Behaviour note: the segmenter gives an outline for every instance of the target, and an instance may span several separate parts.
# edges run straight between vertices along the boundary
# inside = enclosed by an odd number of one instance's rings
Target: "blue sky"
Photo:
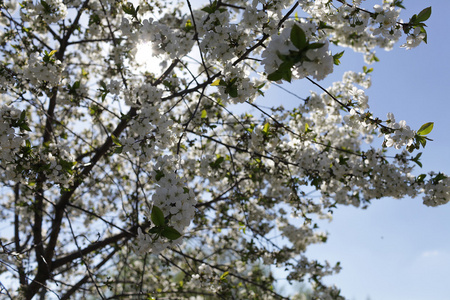
[[[329,241],[325,244],[312,246],[307,253],[309,257],[334,262],[340,261],[343,268],[340,274],[326,279],[327,283],[336,285],[342,289],[342,294],[349,299],[362,300],[418,300],[428,299],[439,300],[450,299],[450,288],[448,284],[450,265],[450,204],[434,208],[424,206],[420,197],[414,199],[406,198],[401,200],[386,198],[374,201],[366,211],[352,207],[339,207],[334,214],[334,219],[331,223],[323,222],[320,227],[329,232]],[[407,9],[402,12],[402,18],[406,21],[427,6],[432,6],[432,17],[427,21],[428,43],[408,51],[397,46],[390,52],[376,51],[381,61],[373,65],[374,69],[372,86],[367,92],[371,109],[378,116],[384,119],[388,112],[393,112],[398,121],[404,119],[416,131],[422,124],[431,121],[436,123],[430,136],[434,141],[427,144],[422,157],[423,168],[416,167],[417,175],[433,170],[450,174],[450,98],[447,91],[450,85],[450,59],[448,55],[450,33],[448,29],[447,17],[450,10],[450,1],[436,0],[429,1],[409,0],[404,2]],[[342,60],[342,65],[335,69],[337,76],[331,79],[339,79],[342,73],[347,70],[359,71],[364,63],[362,57],[347,50]],[[307,95],[307,91],[315,88],[305,80],[283,85],[301,96]],[[283,101],[297,101],[284,94],[273,86],[271,91],[266,94],[266,98],[283,99]],[[326,87],[330,81],[321,83]],[[372,7],[363,3],[362,7]]]

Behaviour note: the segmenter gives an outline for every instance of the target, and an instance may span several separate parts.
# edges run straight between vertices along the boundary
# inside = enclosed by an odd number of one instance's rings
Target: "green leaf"
[[[132,15],[134,16],[136,13],[136,11],[133,4],[134,3],[128,2],[126,4],[122,5],[122,7],[123,11],[127,14]]]
[[[334,27],[327,25],[325,22],[321,21],[319,23],[318,30],[325,29],[334,29]]]
[[[442,173],[438,173],[433,179],[432,177],[432,182],[433,184],[437,184],[442,180],[447,178],[447,176],[446,176]]]
[[[114,153],[119,154],[121,154],[123,151],[123,147],[117,147],[114,149]]]
[[[232,98],[238,97],[238,90],[236,85],[233,84],[228,87],[227,87],[225,91],[231,96],[229,97],[234,97]]]
[[[272,73],[267,76],[267,79],[271,81],[280,81],[283,77],[283,72],[282,72],[279,70],[276,71]]]
[[[394,6],[399,7],[405,9],[406,9],[402,4],[403,0],[394,0]]]
[[[306,133],[313,131],[309,128],[309,124],[307,123],[305,123],[305,133]]]
[[[423,136],[428,134],[432,131],[434,124],[434,122],[429,122],[424,124],[423,124],[418,131],[417,134]]]
[[[428,8],[423,9],[417,16],[415,20],[416,23],[420,23],[425,21],[428,20],[431,15],[432,10],[431,7],[426,7]]]
[[[209,6],[205,7],[200,10],[210,14],[214,12],[214,10]]]
[[[373,68],[369,68],[366,66],[363,67],[363,72],[366,74],[368,74],[372,72],[373,72]]]
[[[424,182],[424,180],[427,175],[426,174],[422,174],[418,176],[417,176],[416,180],[419,184],[420,183]]]
[[[264,126],[262,132],[267,135],[269,132],[270,124],[267,122]]]
[[[203,119],[207,118],[207,112],[204,108],[201,113],[201,119]]]
[[[293,65],[293,63],[289,61],[285,61],[279,66],[278,70],[268,75],[268,80],[274,81],[278,81],[282,79],[283,79],[289,82],[291,81],[291,78],[292,74],[291,69]]]
[[[225,159],[222,156],[218,155],[216,160],[213,162],[209,163],[209,166],[213,169],[219,169],[220,167],[220,166]]]
[[[119,139],[115,136],[112,134],[111,133],[111,138],[114,144],[115,144],[120,147],[121,146],[123,145],[121,144]]]
[[[341,59],[344,53],[344,51],[343,51],[338,53],[334,55],[333,56],[334,64],[337,65],[341,64],[340,63],[340,57]]]
[[[88,25],[91,26],[89,25],[95,24],[99,25],[101,23],[101,19],[100,18],[97,14],[94,14],[89,17],[89,21]]]
[[[186,22],[185,26],[185,30],[188,32],[189,31],[193,28],[194,28],[192,23],[191,20],[188,19]]]
[[[300,50],[303,50],[308,44],[305,32],[301,29],[298,25],[294,24],[291,31],[290,36],[291,41],[294,45],[294,46]]]
[[[371,58],[370,62],[379,62],[380,61],[378,57],[377,56],[373,54]]]
[[[290,82],[291,82],[291,79],[292,73],[291,69],[293,65],[291,62],[284,62],[280,65],[279,69],[282,72],[283,76],[282,78],[287,81]]]
[[[418,153],[413,159],[410,159],[422,168],[423,166],[421,162],[419,160],[422,154],[422,152]]]
[[[426,146],[426,140],[423,136],[417,135],[415,137],[418,147],[419,145],[423,145],[421,146],[424,147]],[[416,148],[419,149],[419,147]]]
[[[220,79],[216,79],[215,81],[211,83],[211,86],[217,86],[221,85],[221,81],[223,80]]]
[[[283,79],[287,81],[287,82],[291,82],[292,78],[292,72],[290,69],[286,71],[283,74]]]
[[[23,123],[25,120],[26,116],[26,112],[24,109],[21,113],[19,120],[18,124],[19,123]]]
[[[423,40],[427,45],[427,33],[424,27],[422,25],[420,28],[421,33],[424,33],[425,34],[425,38],[424,36]]]
[[[23,123],[19,125],[20,128],[26,131],[32,132],[31,131],[31,130],[27,124],[25,123]]]
[[[220,280],[222,281],[225,280],[229,273],[227,270],[226,272],[225,272],[220,276]]]
[[[316,42],[317,43],[312,43],[307,46],[308,49],[318,49],[324,46],[325,45],[324,43],[320,43]]]
[[[164,172],[160,170],[156,170],[155,172],[156,174],[155,179],[158,181],[165,176]]]
[[[165,220],[164,215],[161,209],[154,205],[152,209],[151,216],[151,220],[155,225],[156,226],[165,226]]]
[[[153,233],[151,234],[157,233],[155,234],[160,234],[164,228],[164,227],[155,226],[148,230],[148,233]]]
[[[182,236],[180,232],[179,232],[175,229],[173,227],[165,226],[161,233],[161,236],[168,238],[170,240],[175,240],[181,237]]]
[[[40,2],[43,7],[45,12],[47,13],[51,13],[52,11],[51,7],[50,6],[46,1],[42,0]]]
[[[227,10],[226,9],[220,8],[219,9],[218,4],[217,0],[216,0],[209,6],[207,6],[201,9],[201,10],[210,14],[214,13],[217,10],[219,10],[219,12],[223,12]]]

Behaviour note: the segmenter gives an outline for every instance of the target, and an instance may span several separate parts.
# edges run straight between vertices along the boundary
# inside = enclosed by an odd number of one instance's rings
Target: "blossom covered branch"
[[[371,68],[364,66],[362,72],[347,71],[341,80],[327,87],[318,82],[327,77],[349,52],[362,52],[367,64],[377,61],[375,48],[390,50],[404,37],[403,48],[412,49],[427,41],[425,27],[432,8],[426,8],[405,22],[399,19],[402,0],[389,0],[368,10],[361,1],[259,0],[210,1],[197,8],[195,2],[84,0],[1,1],[0,30],[0,149],[2,221],[11,225],[13,234],[1,239],[1,278],[8,286],[3,288],[7,297],[31,299],[51,293],[66,298],[94,297],[107,298],[176,295],[177,299],[208,296],[225,299],[284,299],[275,288],[277,281],[264,265],[285,268],[289,281],[308,281],[316,299],[344,299],[337,287],[324,285],[322,277],[339,272],[340,266],[308,259],[304,254],[310,244],[326,242],[326,234],[318,231],[315,217],[331,219],[331,212],[341,205],[368,206],[373,199],[422,195],[426,206],[447,204],[450,194],[450,179],[442,172],[415,175],[414,165],[421,166],[419,150],[425,147],[434,124],[430,121],[415,131],[391,113],[385,118],[373,115],[365,90],[371,86]],[[271,85],[304,79],[319,87],[322,92],[302,92],[303,102],[291,110],[275,105],[268,110],[257,101]],[[136,56],[140,46],[151,43],[147,60],[158,59],[150,67]],[[335,45],[347,48],[346,52],[335,52]],[[385,140],[380,146],[373,142],[377,136]],[[262,115],[254,116],[245,109],[255,109]]]

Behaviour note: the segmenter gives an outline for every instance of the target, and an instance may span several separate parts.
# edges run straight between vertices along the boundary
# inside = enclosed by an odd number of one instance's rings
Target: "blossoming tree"
[[[419,149],[425,147],[433,122],[414,130],[390,114],[385,118],[372,114],[364,90],[370,86],[370,68],[364,67],[362,72],[346,72],[341,81],[325,88],[318,82],[331,73],[341,57],[353,51],[364,53],[367,64],[377,60],[374,48],[391,49],[405,35],[404,48],[411,49],[428,40],[425,25],[432,8],[426,8],[406,21],[398,19],[403,0],[387,0],[368,9],[361,0],[252,0],[208,1],[198,10],[190,0],[173,2],[152,0],[131,3],[115,0],[0,1],[0,60],[0,146],[2,226],[11,230],[1,236],[1,297],[32,299],[276,299],[285,298],[275,290],[276,279],[263,267],[275,265],[288,271],[288,280],[309,282],[316,299],[342,299],[338,288],[323,285],[322,277],[339,271],[340,266],[308,259],[304,253],[309,244],[326,242],[326,235],[317,231],[316,218],[330,218],[330,212],[342,205],[367,206],[372,199],[423,195],[424,205],[437,206],[449,201],[449,179],[442,173],[412,175],[414,165],[421,165]],[[263,109],[256,100],[271,85],[305,79],[318,86],[323,93],[312,92],[290,111],[278,106]],[[145,69],[135,58],[138,45],[149,42],[161,65]],[[258,117],[235,108],[238,103],[258,112]],[[377,136],[384,137],[383,145],[363,145]],[[333,45],[349,48],[346,53],[334,50]]]

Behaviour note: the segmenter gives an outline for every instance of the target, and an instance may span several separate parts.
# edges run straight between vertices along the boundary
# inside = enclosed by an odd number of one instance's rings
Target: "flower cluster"
[[[430,173],[432,179],[427,182],[423,187],[425,195],[423,199],[423,203],[428,206],[433,206],[431,207],[442,205],[448,203],[450,200],[450,178],[441,173],[437,174]]]
[[[224,69],[223,73],[224,73],[223,79],[218,80],[213,85],[218,87],[220,98],[221,100],[235,104],[238,103],[242,103],[246,101],[253,102],[259,94],[258,93],[258,87],[264,85],[264,83],[262,83],[258,80],[250,77],[249,71],[244,71],[240,68],[229,65]]]
[[[322,233],[314,232],[313,229],[308,226],[303,226],[299,228],[288,223],[286,224],[280,224],[279,228],[283,234],[292,244],[295,249],[299,252],[305,251],[308,245],[326,241],[326,234]]]
[[[192,284],[206,288],[213,292],[218,292],[220,289],[220,283],[218,274],[209,266],[205,264],[201,264],[198,268],[198,273],[192,275],[191,280],[191,284]]]
[[[381,35],[386,38],[390,40],[396,41],[400,38],[402,34],[400,29],[397,23],[400,13],[400,9],[394,7],[389,4],[391,3],[385,3],[383,6],[379,5],[374,5],[373,9],[374,13],[370,21],[375,25],[372,34],[375,36]]]
[[[333,71],[333,57],[330,52],[328,40],[321,38],[317,30],[317,25],[313,23],[308,23],[304,22],[300,23],[292,20],[286,22],[284,27],[279,34],[273,36],[270,43],[261,55],[263,59],[262,63],[267,74],[271,74],[279,70],[287,60],[294,60],[292,75],[293,78],[300,79],[309,76],[311,76],[320,81]],[[292,33],[293,28],[300,28],[301,32],[297,35],[305,35],[298,38],[303,41],[295,43],[297,33]]]
[[[148,161],[152,159],[156,150],[157,149],[161,150],[173,147],[178,140],[181,130],[180,126],[162,114],[157,106],[147,104],[147,106],[141,108],[135,118],[131,120],[127,137],[123,137],[120,142],[123,147],[123,152],[140,156],[143,161]]]
[[[414,141],[415,131],[411,130],[411,129],[406,123],[406,121],[402,120],[397,123],[393,114],[394,113],[387,113],[387,126],[393,130],[393,132],[388,134],[384,134],[385,140],[385,144],[388,148],[393,146],[397,149],[401,149],[402,147],[411,145]]]
[[[14,162],[17,158],[16,156],[27,138],[26,134],[18,134],[17,130],[13,127],[18,127],[21,122],[21,116],[24,117],[21,112],[21,111],[13,107],[4,105],[0,107],[0,163],[2,167],[6,169],[8,165]]]
[[[412,49],[418,46],[422,42],[423,42],[426,37],[426,33],[422,32],[421,28],[417,27],[418,28],[415,28],[412,34],[408,35],[408,36],[406,39],[406,43],[400,46],[408,50]]]
[[[24,1],[21,5],[27,9],[28,13],[28,17],[31,19],[37,19],[42,20],[48,24],[55,23],[63,19],[67,16],[68,10],[67,12],[67,7],[62,0],[48,0],[44,1],[39,1],[35,4],[30,1]]]
[[[53,53],[45,53],[45,55],[41,55],[38,53],[32,53],[29,58],[28,63],[26,67],[23,71],[23,77],[31,82],[30,83],[37,86],[41,84],[47,84],[51,86],[56,86],[60,81],[61,77],[62,65],[60,61],[53,58]]]
[[[190,52],[194,43],[192,35],[185,31],[173,28],[163,23],[156,21],[151,18],[143,20],[141,25],[137,31],[133,29],[132,22],[127,18],[123,18],[120,27],[123,35],[127,36],[138,43],[151,42],[154,56],[163,55],[175,59],[183,56]]]
[[[146,213],[155,225],[149,232],[145,234],[140,230],[137,237],[137,244],[136,252],[143,254],[151,250],[155,254],[159,253],[170,245],[176,244],[181,242],[181,236],[194,217],[195,209],[194,205],[196,204],[194,193],[186,187],[185,182],[177,174],[174,170],[176,163],[175,159],[170,156],[165,156],[157,159],[152,176],[157,185],[151,199],[153,207]],[[163,213],[164,224],[158,224],[157,219],[155,210],[159,210]]]

